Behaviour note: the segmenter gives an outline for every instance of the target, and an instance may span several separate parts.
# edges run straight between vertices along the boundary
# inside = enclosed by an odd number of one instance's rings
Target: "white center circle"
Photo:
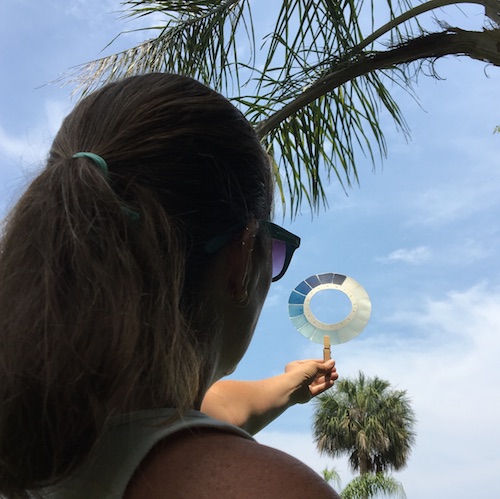
[[[329,324],[341,321],[347,317],[352,309],[352,303],[348,296],[339,290],[326,289],[319,293],[315,294],[310,301],[310,308],[313,315],[321,322]]]
[[[307,311],[307,315],[311,314],[318,323],[325,324],[332,324],[341,323],[346,320],[352,312],[353,305],[349,296],[340,289],[334,289],[332,285],[324,285],[316,287],[309,298],[305,299],[308,305]]]
[[[331,283],[320,284],[309,292],[304,301],[304,314],[310,324],[323,331],[334,331],[343,327],[351,321],[357,307],[353,302],[352,297],[342,289],[339,285]],[[351,302],[351,310],[346,317],[344,317],[341,321],[329,324],[323,322],[316,318],[312,312],[310,307],[312,298],[319,293],[326,290],[336,290],[344,293],[348,297]]]

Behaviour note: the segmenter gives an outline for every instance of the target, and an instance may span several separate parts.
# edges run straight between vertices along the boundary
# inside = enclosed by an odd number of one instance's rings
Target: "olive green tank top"
[[[174,409],[157,409],[159,410],[140,411],[112,418],[102,438],[85,463],[67,478],[53,486],[38,491],[44,498],[57,499],[121,499],[132,476],[140,464],[152,448],[163,439],[180,431],[192,428],[211,428],[229,432],[253,440],[252,436],[236,426],[213,419],[198,411],[189,411],[179,420]]]

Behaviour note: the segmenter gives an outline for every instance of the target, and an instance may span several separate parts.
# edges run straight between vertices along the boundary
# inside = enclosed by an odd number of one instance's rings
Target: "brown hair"
[[[211,316],[199,286],[208,260],[202,249],[207,240],[241,220],[269,217],[272,201],[272,185],[268,160],[251,126],[239,111],[223,97],[190,78],[166,74],[150,74],[111,84],[83,99],[64,121],[53,143],[46,167],[25,192],[7,219],[0,247],[0,492],[10,497],[22,497],[25,490],[37,488],[65,476],[82,462],[99,437],[107,419],[115,413],[136,409],[146,399],[151,407],[170,406],[182,411],[199,403],[211,375],[216,318]],[[91,151],[107,160],[109,177],[89,158],[71,158],[78,151]]]

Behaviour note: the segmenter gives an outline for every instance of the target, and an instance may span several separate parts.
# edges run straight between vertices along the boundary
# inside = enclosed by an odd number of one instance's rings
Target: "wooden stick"
[[[324,337],[324,362],[325,362],[331,359],[330,344],[330,337],[326,335]]]

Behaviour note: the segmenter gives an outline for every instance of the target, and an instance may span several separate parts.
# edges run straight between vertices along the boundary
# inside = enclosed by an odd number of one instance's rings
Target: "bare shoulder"
[[[316,473],[300,461],[280,451],[229,433],[203,429],[195,434],[185,432],[161,442],[148,456],[132,479],[125,495],[124,499],[153,499],[174,498],[180,499],[196,497],[205,499],[218,498],[244,499],[249,498],[270,499],[285,496],[289,499],[305,499],[312,497],[319,499],[338,499],[339,497],[327,483]]]

